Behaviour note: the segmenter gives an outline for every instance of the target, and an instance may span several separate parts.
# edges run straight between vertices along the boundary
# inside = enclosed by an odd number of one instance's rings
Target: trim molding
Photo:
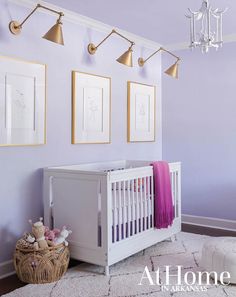
[[[186,50],[186,49],[190,50],[189,46],[189,42],[187,42],[189,41],[183,42],[172,44],[168,44],[164,46],[170,50],[175,51],[182,50]],[[223,43],[229,43],[236,42],[236,34],[234,33],[226,35],[223,38]]]
[[[15,270],[14,267],[13,262],[14,261],[10,260],[8,261],[7,261],[0,263],[0,279],[2,279],[11,275],[15,274]]]
[[[199,216],[195,216],[183,214],[182,217],[182,223],[185,224],[193,225],[198,226],[212,228],[225,230],[232,231],[236,231],[236,221],[232,220],[221,219],[217,218],[205,217]]]
[[[32,9],[39,3],[55,10],[61,11],[65,14],[62,21],[68,21],[68,22],[90,28],[97,31],[108,34],[111,30],[115,28],[111,26],[96,20],[79,14],[74,12],[52,4],[44,1],[26,0],[8,0],[8,2],[27,8]],[[115,27],[119,32],[135,42],[135,44],[152,50],[156,50],[157,48],[161,47],[161,44],[134,34]],[[49,15],[56,16],[52,12],[45,10],[39,10],[39,12]]]

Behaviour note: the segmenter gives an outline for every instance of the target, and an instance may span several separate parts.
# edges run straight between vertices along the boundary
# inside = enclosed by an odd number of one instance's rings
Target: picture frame
[[[128,81],[127,84],[128,99],[127,117],[127,142],[154,142],[155,140],[156,128],[155,130],[156,116],[156,87],[152,85],[143,84],[141,83]]]
[[[35,62],[26,61],[21,59],[13,58],[5,56],[0,56],[0,146],[33,146],[46,144],[46,65]]]
[[[107,77],[78,71],[72,71],[72,144],[107,144],[111,142],[111,78]]]

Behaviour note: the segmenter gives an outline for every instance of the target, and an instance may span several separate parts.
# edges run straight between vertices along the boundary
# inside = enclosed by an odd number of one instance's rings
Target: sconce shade
[[[178,68],[179,66],[178,61],[170,67],[165,71],[166,74],[174,78],[178,79]]]
[[[132,53],[133,51],[131,47],[126,51],[126,52],[119,57],[116,61],[124,65],[131,67],[133,67]]]
[[[63,45],[64,45],[64,41],[63,37],[62,26],[61,27],[62,23],[61,22],[57,22],[43,37],[43,38],[58,44]]]

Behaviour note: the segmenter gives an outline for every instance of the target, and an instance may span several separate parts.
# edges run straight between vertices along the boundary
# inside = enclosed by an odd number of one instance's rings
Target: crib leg
[[[105,275],[108,276],[109,276],[109,266],[105,266],[104,271]]]

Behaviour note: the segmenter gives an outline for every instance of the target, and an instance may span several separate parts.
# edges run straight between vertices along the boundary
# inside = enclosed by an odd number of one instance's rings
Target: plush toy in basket
[[[26,283],[39,284],[53,282],[59,280],[67,270],[70,256],[69,255],[68,243],[66,239],[72,231],[68,230],[64,226],[62,230],[56,229],[51,230],[43,225],[42,218],[37,222],[33,223],[31,220],[29,221],[32,226],[32,233],[25,233],[23,238],[22,238],[17,241],[14,257],[14,264],[16,272],[20,280]]]

